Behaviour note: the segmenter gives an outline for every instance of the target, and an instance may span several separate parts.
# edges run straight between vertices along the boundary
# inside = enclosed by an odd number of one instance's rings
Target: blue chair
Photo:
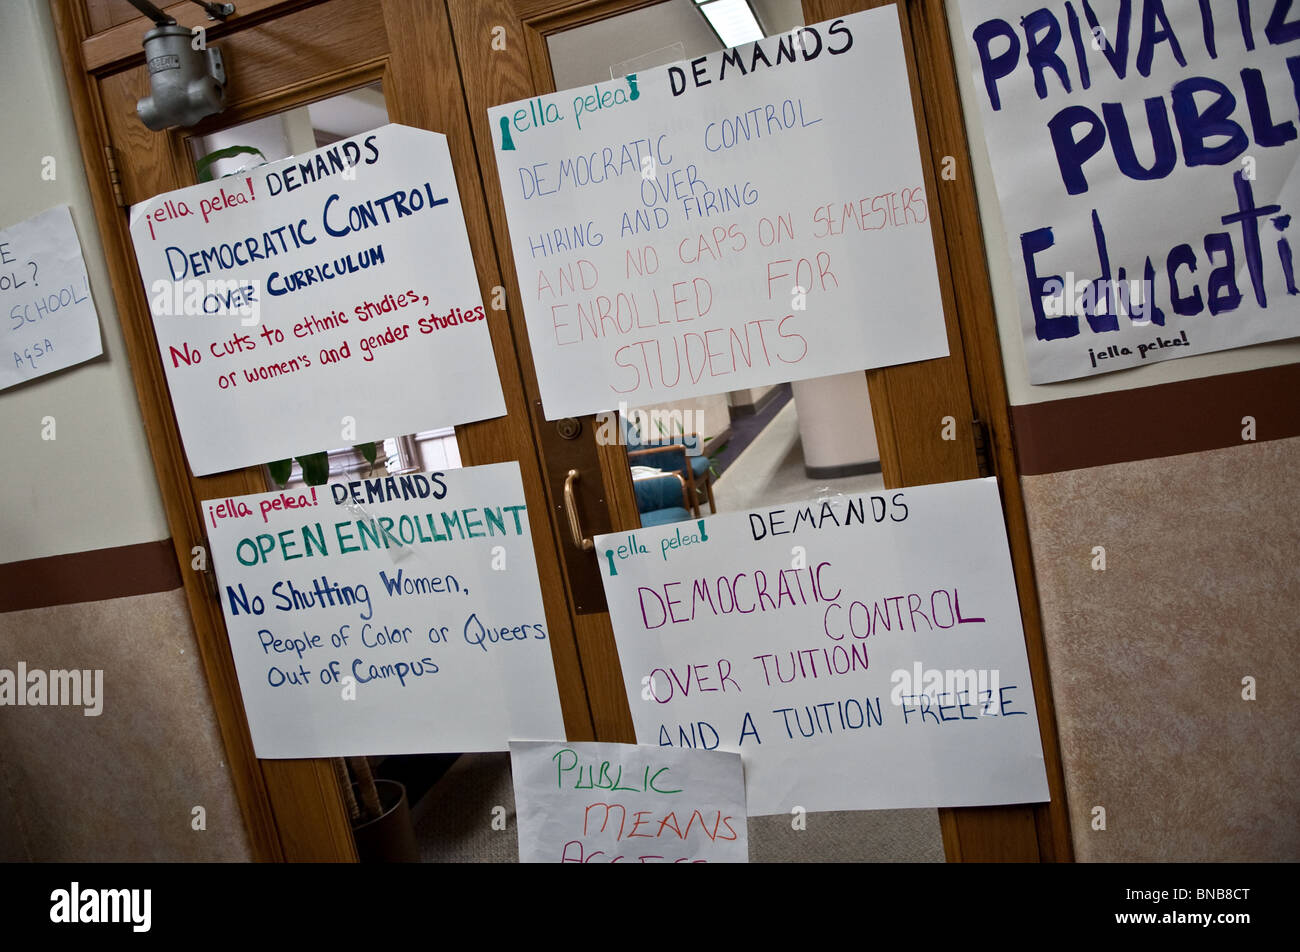
[[[702,441],[698,434],[679,434],[655,439],[639,434],[625,417],[622,421],[630,465],[649,466],[666,472],[679,473],[684,483],[687,505],[696,519],[700,517],[700,489],[704,491],[711,513],[716,513],[712,482],[711,461],[703,452]]]
[[[649,470],[638,473],[634,469],[633,484],[642,526],[648,527],[692,519],[692,513],[686,508],[687,498],[685,481],[679,473]]]

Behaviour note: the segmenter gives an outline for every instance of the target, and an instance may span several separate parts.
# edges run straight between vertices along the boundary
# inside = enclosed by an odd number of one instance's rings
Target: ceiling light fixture
[[[725,47],[730,48],[761,39],[765,35],[748,0],[696,0],[696,6]]]

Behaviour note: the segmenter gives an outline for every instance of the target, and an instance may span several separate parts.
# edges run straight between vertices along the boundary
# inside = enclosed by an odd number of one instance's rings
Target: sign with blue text
[[[242,695],[258,758],[277,758],[506,750],[510,739],[565,737],[520,473],[516,462],[447,471],[386,476],[203,502],[203,511]]]
[[[545,414],[549,419],[690,397],[944,356],[948,353],[924,178],[898,12],[893,4],[664,67],[488,110],[515,262]]]
[[[748,814],[918,807],[953,807],[1046,801],[1049,796],[1019,609],[996,482],[990,478],[863,495],[843,495],[598,537],[595,542],[638,743],[663,747],[736,751],[744,758]]]
[[[1013,270],[1029,378],[1036,385],[1300,335],[1300,280],[1296,272],[1294,215],[1300,210],[1300,12],[1289,2],[1114,0],[1044,3],[1032,0],[962,0],[960,8]]]
[[[253,168],[247,172],[157,196],[131,208],[131,232],[186,453],[196,476],[502,415],[505,407],[445,135],[391,124],[304,154]]]
[[[76,230],[68,206],[57,206],[0,231],[0,311],[6,319],[0,376],[1,390],[97,357],[103,350],[98,319]]]

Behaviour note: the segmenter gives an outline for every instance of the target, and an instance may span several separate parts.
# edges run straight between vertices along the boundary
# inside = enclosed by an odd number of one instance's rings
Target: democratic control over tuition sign
[[[202,503],[231,644],[257,757],[272,758],[505,750],[511,738],[553,738],[565,735],[518,465],[504,463],[449,471],[386,476]]]
[[[678,64],[488,110],[515,262],[547,419],[826,375],[942,356],[948,354],[923,175],[897,10],[890,5]]]
[[[512,741],[510,745],[512,773],[518,818],[520,862],[554,863],[665,863],[748,862],[744,772],[740,756],[723,751],[683,750],[625,744]]]
[[[0,231],[0,311],[6,319],[0,376],[1,390],[91,359],[103,353],[98,319],[76,230],[68,206],[57,206]]]
[[[961,11],[1012,263],[1030,380],[1036,384],[1086,376],[1187,356],[1300,335],[1294,216],[1300,209],[1300,10],[1286,0],[1171,2],[1156,0],[1098,0],[1044,3],[1027,0],[962,0]]]
[[[1049,797],[1018,604],[996,483],[990,478],[864,495],[839,496],[598,537],[596,545],[638,744],[737,751],[744,759],[748,810],[751,815],[834,810],[967,806],[1046,801]]]
[[[131,232],[181,433],[192,471],[202,475],[441,426],[500,416],[505,409],[446,138],[433,132],[389,124],[371,132],[237,175],[158,196],[131,208]]]

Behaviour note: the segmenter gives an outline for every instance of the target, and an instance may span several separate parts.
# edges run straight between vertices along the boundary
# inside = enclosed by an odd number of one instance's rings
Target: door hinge
[[[120,177],[115,155],[115,148],[111,145],[105,145],[104,148],[110,183],[112,189],[114,200],[119,207],[125,208],[129,206],[123,194]]]
[[[993,463],[992,448],[987,425],[981,420],[977,418],[972,421],[972,426],[978,470],[981,477],[986,477],[996,475]]]

